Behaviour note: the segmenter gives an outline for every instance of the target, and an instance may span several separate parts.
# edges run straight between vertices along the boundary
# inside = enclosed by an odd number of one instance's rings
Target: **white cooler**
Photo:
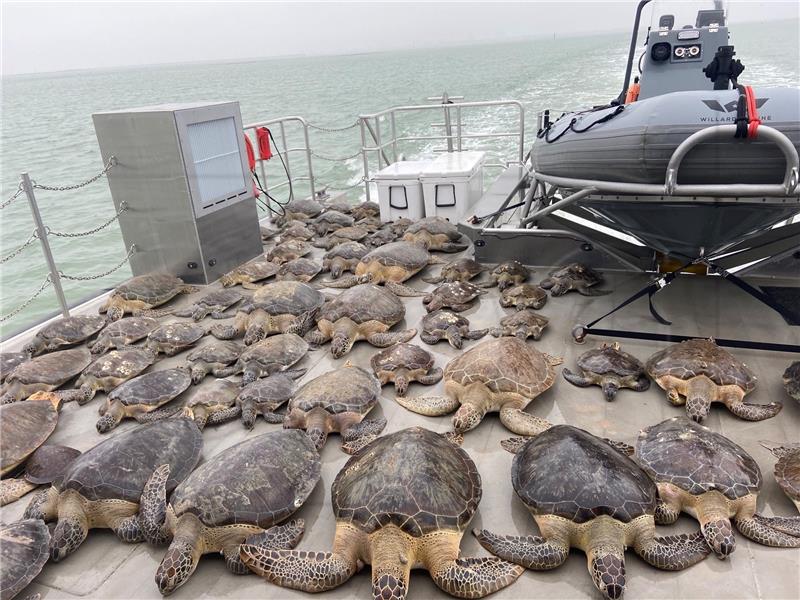
[[[384,168],[374,175],[373,180],[377,183],[380,211],[380,217],[383,222],[393,221],[403,217],[414,220],[425,217],[425,208],[422,188],[419,177],[421,172],[433,161],[399,161]]]
[[[461,152],[449,152],[441,155],[427,166],[420,175],[423,191],[426,216],[442,216],[453,222],[460,220],[464,215],[483,195],[483,165],[486,153],[477,151],[463,151]]]

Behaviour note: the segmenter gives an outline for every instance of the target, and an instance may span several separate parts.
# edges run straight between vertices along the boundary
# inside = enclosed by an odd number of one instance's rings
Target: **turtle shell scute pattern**
[[[122,350],[114,350],[101,356],[88,366],[79,380],[79,384],[86,377],[100,378],[111,377],[129,377],[142,371],[154,362],[155,358],[153,354],[145,349],[133,348],[126,348]]]
[[[217,379],[197,390],[188,401],[186,405],[188,407],[200,406],[211,407],[227,407],[232,406],[239,392],[239,385],[230,380],[222,379]]]
[[[715,490],[732,500],[760,491],[762,483],[762,475],[757,463],[745,450],[729,439],[684,417],[676,417],[647,428],[641,433],[637,442],[636,455],[639,462],[648,474],[657,482],[671,483],[693,495],[698,495]]]
[[[401,241],[388,243],[373,250],[364,255],[361,259],[361,263],[367,265],[373,262],[377,262],[382,265],[388,267],[398,267],[411,271],[418,271],[428,264],[430,257],[429,253],[423,246],[419,244]]]
[[[63,475],[61,490],[73,489],[89,500],[118,499],[138,503],[144,486],[156,468],[163,464],[170,464],[170,475],[166,484],[167,492],[171,491],[192,471],[199,461],[202,445],[202,434],[191,420],[180,418],[160,421],[139,426],[104,440],[74,460]]]
[[[779,485],[790,498],[797,501],[800,500],[800,444],[797,444],[781,458],[777,462],[774,469],[774,475]]]
[[[134,378],[124,383],[110,392],[108,396],[109,401],[118,400],[124,405],[129,406],[134,405],[159,406],[176,397],[191,385],[191,376],[184,370],[175,368],[147,373]]]
[[[419,426],[380,437],[351,457],[334,481],[332,488],[332,504],[337,520],[351,523],[368,534],[386,526],[395,525],[411,536],[418,537],[439,530],[463,531],[472,519],[482,496],[481,479],[474,463],[465,451],[439,435]]]
[[[279,364],[288,366],[300,360],[307,352],[309,347],[307,342],[297,334],[287,333],[268,337],[248,347],[242,353],[240,359],[243,363],[255,361],[264,365],[270,365]]]
[[[77,343],[84,340],[98,332],[104,327],[107,322],[106,318],[102,316],[87,316],[80,315],[62,318],[42,328],[36,333],[36,337],[42,340],[62,339],[68,343]]]
[[[224,308],[234,304],[243,298],[242,294],[234,288],[224,288],[209,293],[197,301],[193,306],[211,308]]]
[[[279,430],[249,439],[227,449],[199,467],[176,488],[170,500],[177,516],[189,513],[196,515],[206,526],[217,527],[235,524],[250,524],[267,528],[284,520],[304,503],[318,482],[321,472],[320,458],[309,438],[300,430]]]
[[[295,394],[289,403],[289,410],[298,409],[306,412],[318,407],[322,408],[329,413],[334,415],[349,412],[366,415],[378,401],[381,391],[380,383],[374,375],[359,367],[351,366],[345,366],[338,369],[324,373],[304,384]]]
[[[308,284],[296,281],[278,281],[266,285],[255,291],[252,300],[253,306],[260,308],[272,315],[299,315],[318,308],[323,305],[325,298],[322,293]]]
[[[338,257],[349,260],[352,259],[360,259],[368,253],[368,248],[362,243],[354,241],[350,241],[338,245],[333,248],[324,255],[324,259],[331,260]]]
[[[244,350],[244,346],[236,342],[230,341],[216,341],[193,350],[188,353],[186,358],[188,362],[194,362],[201,361],[209,363],[230,363],[236,360]]]
[[[192,344],[204,336],[206,332],[203,326],[195,323],[179,322],[164,324],[147,335],[149,340],[160,343],[171,343],[183,345],[188,344]]]
[[[182,280],[169,274],[158,273],[134,277],[116,288],[113,294],[121,297],[126,300],[131,301],[139,300],[149,304],[159,304],[165,302],[179,293],[180,289],[184,285]]]
[[[411,370],[424,369],[430,369],[433,365],[434,360],[431,354],[422,348],[413,344],[403,343],[398,343],[374,355],[371,360],[371,365],[374,371],[381,371],[392,372],[402,368]]]
[[[431,332],[447,329],[453,325],[460,329],[469,327],[469,321],[464,317],[449,310],[444,310],[440,309],[432,312],[424,316],[421,323],[422,327],[425,332]]]
[[[92,356],[88,349],[82,347],[52,352],[34,358],[17,366],[7,377],[6,382],[17,381],[26,384],[41,383],[56,386],[77,375],[87,367],[92,361]]]
[[[604,514],[625,524],[644,514],[654,514],[657,493],[655,485],[635,462],[613,448],[603,440],[581,429],[565,425],[557,425],[534,437],[515,455],[512,465],[512,483],[515,491],[522,501],[537,515],[555,515],[581,524]]]
[[[422,231],[426,231],[431,234],[436,235],[445,234],[452,242],[460,239],[460,233],[455,225],[443,218],[434,216],[435,217],[427,217],[420,219],[408,227],[404,233],[414,234]]]
[[[580,356],[577,363],[579,367],[585,371],[601,375],[612,374],[622,377],[634,376],[644,372],[644,366],[637,358],[626,352],[616,349],[612,346],[608,345],[602,347],[590,350]]]
[[[687,380],[697,376],[704,375],[718,385],[737,385],[746,392],[752,391],[756,384],[756,377],[748,367],[724,349],[715,344],[712,340],[702,339],[690,339],[671,346],[653,355],[647,362],[647,372],[655,379],[669,375],[683,380]]]
[[[331,301],[326,304],[319,313],[318,320],[326,320],[333,323],[343,318],[348,318],[358,325],[371,321],[379,321],[391,327],[405,316],[405,308],[402,301],[391,292],[382,287],[371,284],[360,284],[344,291]]]
[[[0,406],[0,474],[4,475],[11,471],[47,440],[55,429],[58,420],[59,414],[50,402],[37,400],[12,403]]]

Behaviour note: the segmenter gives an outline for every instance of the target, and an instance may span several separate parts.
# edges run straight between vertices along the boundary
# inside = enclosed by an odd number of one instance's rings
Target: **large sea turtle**
[[[78,450],[70,447],[52,444],[39,446],[25,461],[24,472],[20,475],[3,479],[0,483],[0,506],[13,502],[43,484],[50,484],[60,478],[74,459],[81,454]],[[4,449],[9,446],[8,442],[0,442],[0,444]]]
[[[298,431],[275,431],[246,440],[223,451],[197,469],[176,487],[166,504],[168,489],[162,484],[157,494],[149,496],[142,504],[152,518],[148,531],[157,531],[163,521],[168,536],[173,540],[156,572],[155,580],[161,594],[168,595],[186,582],[196,568],[201,556],[208,553],[222,553],[229,571],[241,575],[249,572],[240,558],[240,545],[246,541],[273,550],[293,548],[303,535],[304,525],[302,520],[283,522],[302,506],[318,482],[321,472],[320,458],[309,439]],[[170,469],[160,468],[160,481],[164,481]]]
[[[800,443],[772,444],[761,442],[762,446],[768,449],[778,460],[774,468],[774,477],[781,488],[800,511]]]
[[[33,580],[41,571],[48,559],[48,548],[50,540],[50,535],[47,525],[39,519],[23,519],[10,524],[0,526],[0,600],[11,600]]]
[[[286,333],[269,337],[248,347],[242,353],[234,365],[218,370],[217,375],[221,377],[226,377],[243,372],[242,384],[246,385],[261,377],[267,377],[274,373],[287,370],[305,356],[309,348],[308,343],[301,337],[293,333]]]
[[[116,321],[123,317],[125,313],[131,313],[135,315],[139,312],[151,309],[166,303],[178,294],[188,294],[198,291],[197,287],[185,284],[180,278],[164,273],[156,273],[133,277],[115,288],[107,300],[99,309],[99,313],[107,313],[108,321]]]
[[[491,329],[490,332],[494,337],[511,336],[516,336],[523,340],[531,337],[535,340],[540,340],[543,331],[549,323],[549,319],[527,308],[515,312],[502,318],[498,326]]]
[[[370,248],[376,248],[388,243],[396,241],[398,236],[389,228],[383,228],[376,231],[370,235],[364,240],[364,244]]]
[[[644,365],[635,357],[628,353],[621,350],[619,343],[615,342],[585,352],[579,357],[577,363],[580,373],[576,373],[565,367],[562,371],[564,378],[574,385],[581,387],[596,385],[600,386],[607,401],[613,401],[619,388],[628,388],[639,392],[649,389],[650,381],[645,371]]]
[[[309,220],[319,215],[324,209],[323,205],[311,198],[294,199],[283,207],[283,214],[272,218],[278,224],[282,224],[292,220]]]
[[[241,301],[243,296],[240,292],[234,289],[223,289],[210,292],[186,308],[173,311],[172,314],[179,317],[190,317],[195,321],[199,321],[209,315],[215,319],[222,319],[233,315],[224,314],[227,309]]]
[[[78,389],[73,393],[65,394],[64,401],[76,400],[80,406],[90,401],[99,390],[108,393],[123,383],[137,376],[155,362],[157,356],[145,348],[130,347],[119,350],[115,350],[100,356],[82,372],[75,385]]]
[[[206,328],[199,324],[184,322],[172,322],[163,325],[150,332],[145,347],[155,354],[162,353],[168,356],[172,356],[190,348],[196,344],[206,333]]]
[[[184,392],[191,384],[191,377],[185,370],[176,368],[147,373],[131,379],[113,390],[108,395],[106,401],[100,408],[101,417],[96,424],[96,428],[99,433],[106,433],[117,426],[124,417],[134,418],[141,423],[167,416],[177,411],[180,407],[154,412],[160,407]]]
[[[301,386],[290,400],[286,416],[283,421],[284,428],[304,429],[318,450],[322,449],[330,432],[340,432],[342,439],[342,451],[352,454],[375,438],[386,426],[386,419],[363,420],[365,416],[378,402],[381,391],[381,386],[376,377],[362,368],[354,366],[348,361],[345,365],[335,370],[324,373]]]
[[[191,419],[201,431],[205,428],[206,424],[219,424],[235,418],[241,413],[235,405],[236,398],[240,390],[238,383],[225,379],[216,379],[208,384],[196,389],[186,403],[181,413],[181,417]]]
[[[757,514],[757,497],[762,485],[762,475],[757,463],[746,451],[731,440],[685,417],[675,417],[647,428],[640,433],[636,446],[636,459],[657,485],[660,502],[655,514],[658,523],[669,524],[675,522],[682,511],[694,516],[700,523],[702,531],[708,544],[720,558],[724,558],[734,551],[736,542],[730,520],[745,537],[764,545],[780,547],[800,547],[800,517],[767,517]]]
[[[305,375],[305,370],[299,369],[274,374],[267,378],[255,381],[243,387],[236,399],[236,405],[240,411],[242,424],[248,429],[253,429],[257,417],[260,413],[268,423],[283,423],[284,416],[274,412],[292,397],[296,388],[295,380]]]
[[[0,382],[4,382],[8,374],[21,363],[28,361],[32,357],[26,352],[4,352],[0,354]]]
[[[355,205],[350,214],[357,220],[373,217],[371,218],[380,217],[380,207],[378,203],[370,201],[365,201]]]
[[[33,340],[24,347],[24,351],[33,356],[48,352],[67,346],[72,346],[80,343],[97,334],[108,323],[104,317],[89,315],[78,315],[58,319],[38,330]]]
[[[278,239],[278,243],[291,239],[297,239],[306,241],[310,240],[315,236],[315,232],[307,226],[302,221],[294,220],[287,223],[280,233],[280,238]]]
[[[57,562],[76,550],[93,528],[110,528],[124,542],[138,542],[159,536],[163,537],[163,532],[148,530],[146,510],[140,510],[140,499],[145,500],[163,485],[162,479],[155,469],[162,465],[169,465],[169,477],[165,478],[167,491],[171,490],[191,472],[198,463],[202,446],[202,437],[198,428],[188,419],[168,419],[151,423],[120,433],[100,442],[72,462],[61,480],[48,489],[36,494],[26,510],[25,517],[40,518],[47,522],[57,520],[50,544],[50,558]]]
[[[420,219],[415,222],[406,229],[402,239],[408,242],[420,243],[429,250],[446,252],[450,253],[464,251],[469,245],[459,241],[462,237],[456,226],[443,217],[434,216]]]
[[[223,287],[231,287],[239,284],[246,289],[259,289],[258,283],[276,275],[280,267],[265,256],[261,255],[254,259],[236,268],[220,278],[220,282]]]
[[[92,356],[88,349],[82,347],[51,352],[35,358],[19,365],[6,377],[0,398],[0,405],[25,399],[37,391],[53,391],[83,371],[92,362]]]
[[[322,265],[316,261],[302,257],[285,263],[280,266],[276,279],[280,281],[285,280],[291,280],[295,281],[308,282],[316,276],[322,269]]]
[[[346,271],[354,272],[360,260],[368,251],[368,247],[359,242],[345,242],[334,247],[323,256],[322,267],[324,271],[330,271],[331,278],[337,279]]]
[[[355,219],[351,216],[337,210],[327,210],[316,217],[312,222],[311,227],[321,236],[325,236],[330,232],[340,228],[353,226]]]
[[[524,411],[525,407],[536,397],[552,386],[555,380],[554,366],[560,364],[563,360],[542,353],[515,337],[501,337],[480,343],[449,362],[444,371],[445,396],[409,397],[397,397],[397,402],[411,411],[428,416],[438,416],[456,411],[453,417],[454,431],[459,434],[474,429],[488,412],[499,411],[501,422],[514,433],[528,436],[535,435],[552,426],[549,422]]]
[[[137,316],[124,318],[109,324],[100,333],[95,341],[90,347],[90,351],[94,354],[100,354],[112,348],[118,349],[136,342],[144,338],[159,326],[159,322],[154,318],[147,316]]]
[[[573,263],[565,267],[550,272],[548,276],[539,283],[540,287],[549,290],[552,296],[562,296],[572,289],[585,296],[597,296],[609,294],[609,290],[596,289],[595,287],[604,281],[601,275],[587,266],[577,263]]]
[[[311,246],[303,240],[297,239],[288,239],[278,244],[266,254],[267,260],[271,261],[277,265],[280,265],[304,256],[311,252]]]
[[[339,228],[330,232],[324,237],[315,240],[312,244],[315,247],[329,250],[340,244],[353,241],[359,241],[363,240],[368,236],[369,232],[365,227],[354,225],[352,226]]]
[[[431,312],[424,316],[421,322],[422,331],[419,338],[427,344],[433,345],[445,338],[453,348],[462,349],[463,339],[476,340],[487,335],[488,329],[470,331],[470,323],[468,319],[452,311],[443,309]]]
[[[523,283],[512,287],[508,287],[502,291],[499,300],[499,304],[503,307],[514,307],[518,310],[522,310],[528,308],[536,310],[540,309],[546,304],[548,297],[547,293],[541,287],[527,283]]]
[[[541,536],[503,536],[484,530],[474,532],[480,543],[495,555],[533,570],[550,570],[566,562],[571,546],[586,553],[589,572],[595,585],[605,598],[615,600],[622,597],[626,585],[625,549],[630,546],[648,564],[664,570],[682,570],[704,559],[710,552],[700,532],[656,538],[654,514],[656,507],[656,487],[636,463],[601,439],[581,429],[566,425],[557,425],[517,447],[511,470],[512,484],[517,495],[528,509],[538,525]]]
[[[220,372],[238,359],[245,348],[242,344],[231,341],[215,341],[190,351],[186,358],[186,367],[190,372],[193,384],[199,384],[207,375],[211,374],[216,377],[221,377]]]
[[[676,406],[685,404],[687,415],[694,420],[700,422],[706,417],[713,402],[720,402],[740,418],[752,421],[762,420],[775,416],[782,408],[782,402],[773,402],[764,405],[745,403],[744,396],[756,387],[756,377],[747,366],[711,340],[705,339],[691,339],[670,346],[652,355],[646,365],[647,372],[667,394],[667,399]]]
[[[444,282],[455,282],[460,281],[465,282],[475,277],[486,270],[485,267],[470,257],[462,257],[449,262],[442,266],[440,273],[434,277],[423,277],[423,281],[434,284],[438,284]]]
[[[416,345],[400,342],[374,355],[370,360],[370,364],[374,373],[382,385],[393,382],[397,396],[405,396],[410,382],[416,381],[424,385],[432,385],[438,383],[443,377],[442,369],[434,366],[434,359],[431,353]]]
[[[390,328],[405,317],[405,307],[401,300],[387,289],[371,284],[363,284],[344,291],[322,307],[316,317],[317,329],[308,333],[306,339],[311,343],[319,346],[331,340],[331,352],[334,358],[340,358],[349,352],[356,341],[365,340],[374,346],[383,348],[399,342],[405,342],[416,336],[416,328],[395,332],[389,332]]]
[[[530,277],[531,271],[517,260],[512,260],[500,264],[493,269],[490,274],[490,281],[484,285],[487,287],[498,286],[501,291],[524,283]]]
[[[800,403],[800,361],[796,361],[789,366],[784,372],[782,378],[784,387],[788,396]]]
[[[440,284],[434,290],[423,297],[422,301],[425,306],[426,311],[430,312],[444,308],[447,308],[455,312],[462,312],[467,310],[472,307],[472,302],[487,291],[469,282],[461,281],[454,281]]]
[[[373,597],[377,600],[401,600],[406,597],[412,568],[425,568],[441,590],[459,598],[480,598],[513,583],[523,571],[520,567],[493,557],[460,557],[460,541],[478,506],[482,494],[480,474],[468,454],[440,435],[416,426],[379,438],[350,459],[336,477],[331,490],[336,529],[332,552],[277,550],[266,544],[245,543],[241,547],[241,558],[249,568],[275,584],[308,592],[322,592],[341,586],[365,564],[371,564]]]

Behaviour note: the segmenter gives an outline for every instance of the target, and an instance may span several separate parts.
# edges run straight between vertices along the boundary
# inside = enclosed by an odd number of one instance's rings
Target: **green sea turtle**
[[[278,242],[279,243],[286,241],[290,239],[297,239],[306,241],[311,240],[316,233],[301,221],[295,220],[290,222],[281,230]]]
[[[549,273],[548,277],[540,282],[540,287],[550,291],[552,296],[561,296],[572,290],[576,291],[585,296],[597,296],[609,294],[609,290],[596,289],[593,287],[602,283],[603,279],[601,275],[587,266],[577,263],[573,263],[567,266]]]
[[[396,241],[398,236],[390,228],[383,228],[371,234],[364,240],[364,244],[372,248],[376,248],[392,242]]]
[[[81,405],[85,404],[91,400],[99,390],[108,393],[123,383],[137,376],[155,362],[156,355],[145,348],[129,347],[112,351],[97,358],[82,372],[75,385],[77,391],[64,394],[64,401],[76,401]]]
[[[473,531],[481,545],[497,556],[532,570],[550,570],[566,562],[571,546],[585,552],[589,571],[595,585],[605,598],[615,600],[622,597],[626,586],[625,549],[630,546],[648,564],[663,570],[682,570],[703,560],[710,552],[700,532],[657,538],[654,515],[656,508],[656,487],[643,470],[631,459],[617,451],[604,440],[576,427],[558,425],[517,446],[511,473],[512,485],[518,497],[525,505],[537,523],[541,536],[503,536],[484,530]]]
[[[471,283],[462,281],[454,281],[440,284],[431,292],[422,297],[422,301],[427,312],[432,312],[443,308],[447,308],[455,312],[462,312],[467,310],[472,307],[472,301],[476,299],[481,295],[487,293],[485,290]]]
[[[58,483],[36,494],[25,511],[25,517],[57,522],[50,541],[50,558],[55,562],[60,561],[77,549],[87,536],[90,529],[110,528],[121,540],[129,543],[158,538],[164,541],[164,531],[148,529],[152,519],[143,503],[140,511],[140,501],[145,501],[165,486],[170,492],[193,470],[199,461],[202,445],[202,435],[196,426],[188,419],[167,419],[140,426],[113,436],[97,444],[72,462]],[[168,476],[156,471],[160,465],[169,465]]]
[[[650,381],[645,371],[644,365],[635,357],[628,353],[621,350],[619,343],[615,342],[583,353],[577,360],[577,365],[580,372],[576,373],[565,367],[562,371],[564,378],[571,383],[579,387],[586,387],[592,385],[600,386],[607,401],[614,401],[619,388],[626,388],[641,392],[650,388]]]
[[[351,241],[360,241],[366,238],[369,232],[365,227],[354,225],[352,226],[339,228],[330,232],[324,237],[315,240],[312,244],[315,247],[329,250],[337,245]]]
[[[0,600],[11,600],[21,591],[28,586],[41,571],[48,559],[48,547],[50,540],[50,535],[47,525],[39,519],[23,519],[7,525],[0,526]]]
[[[266,254],[266,259],[277,265],[282,265],[282,264],[304,256],[311,252],[311,246],[303,240],[295,239],[289,239],[278,244]]]
[[[246,385],[262,377],[267,377],[274,373],[287,370],[304,357],[309,349],[308,343],[301,337],[293,333],[285,333],[268,337],[246,348],[233,365],[219,370],[216,374],[221,377],[226,377],[243,372],[242,384]]]
[[[322,293],[309,284],[295,281],[281,281],[268,284],[258,289],[250,300],[239,306],[233,325],[214,325],[209,332],[218,339],[232,339],[243,334],[245,344],[250,345],[272,334],[292,331],[303,335],[313,323],[313,318],[326,299]]]
[[[330,271],[332,279],[337,279],[346,271],[354,272],[360,260],[368,251],[368,247],[359,242],[345,242],[334,247],[324,255],[321,268],[325,271]]]
[[[374,218],[380,216],[380,207],[377,203],[370,201],[365,201],[355,205],[352,209],[350,214],[357,220],[371,217]]]
[[[49,444],[38,447],[24,462],[24,473],[15,477],[4,478],[0,482],[0,506],[13,502],[35,489],[44,484],[50,484],[60,478],[72,461],[82,453],[74,448],[59,445]],[[4,450],[13,444],[6,441],[1,444]],[[19,450],[23,445],[16,445],[15,450]],[[24,441],[30,443],[30,438]]]
[[[234,405],[241,387],[235,382],[225,379],[216,379],[208,384],[196,389],[186,403],[181,413],[181,417],[191,419],[201,431],[208,424],[220,424],[239,416],[240,410]]]
[[[223,287],[231,287],[239,284],[246,289],[258,289],[261,287],[256,284],[272,277],[278,273],[279,266],[270,260],[265,255],[261,255],[256,258],[236,268],[220,278],[220,282]]]
[[[355,220],[352,216],[345,214],[341,211],[329,209],[317,216],[312,222],[311,226],[319,236],[324,236],[333,231],[340,228],[353,226]]]
[[[90,347],[90,351],[94,354],[100,354],[112,348],[118,349],[121,347],[132,344],[146,337],[152,331],[158,327],[159,323],[155,318],[143,316],[138,316],[134,317],[127,317],[108,324],[105,329],[101,331],[96,340]]]
[[[375,438],[387,426],[384,418],[368,420],[363,418],[377,404],[381,391],[381,386],[375,376],[360,367],[354,366],[348,361],[343,367],[325,373],[307,382],[296,391],[289,403],[287,413],[283,421],[283,427],[289,429],[304,429],[316,448],[321,451],[330,432],[340,432],[342,439],[342,451],[352,454]]]
[[[423,281],[434,284],[438,284],[444,282],[467,282],[486,270],[485,267],[473,259],[468,257],[461,257],[443,265],[438,276],[432,277],[422,277]]]
[[[800,443],[773,444],[761,441],[761,445],[770,451],[778,460],[774,468],[774,477],[781,488],[800,512]]]
[[[487,335],[488,329],[470,331],[470,323],[468,319],[449,310],[436,310],[425,315],[421,322],[421,328],[420,339],[427,344],[433,345],[445,338],[453,348],[461,349],[463,345],[463,340],[477,340]]]
[[[0,405],[25,399],[34,393],[40,391],[53,391],[81,373],[92,362],[92,356],[88,349],[80,347],[47,353],[20,364],[6,377],[0,397]]]
[[[524,308],[504,317],[500,321],[499,326],[490,329],[490,333],[495,337],[510,336],[516,336],[523,340],[532,337],[535,341],[541,339],[542,333],[549,323],[549,319],[537,313],[530,309]]]
[[[280,281],[285,280],[301,281],[306,283],[313,279],[322,269],[322,265],[316,261],[302,257],[285,263],[280,266],[276,279]]]
[[[296,369],[288,371],[276,373],[267,378],[257,380],[244,386],[236,399],[236,406],[240,408],[242,424],[248,429],[253,429],[258,414],[261,414],[268,423],[282,423],[285,416],[274,413],[277,409],[292,397],[296,388],[295,380],[305,375],[306,369]]]
[[[200,325],[195,323],[179,322],[171,322],[163,325],[150,332],[144,346],[155,354],[162,353],[168,356],[172,356],[188,349],[195,345],[206,333],[206,329]]]
[[[800,403],[800,361],[796,361],[789,366],[784,372],[782,378],[784,387],[788,396]]]
[[[499,302],[502,307],[514,307],[518,310],[529,308],[537,310],[543,307],[547,303],[548,296],[544,289],[535,285],[525,283],[511,287],[508,287],[501,292]]]
[[[172,493],[167,506],[167,490],[162,484],[157,495],[147,497],[148,514],[153,515],[151,530],[164,521],[167,534],[172,541],[156,572],[155,581],[162,595],[169,595],[186,582],[196,568],[203,554],[220,553],[224,556],[227,568],[239,576],[249,572],[240,558],[240,545],[244,542],[275,550],[293,548],[302,536],[305,523],[301,520],[286,521],[308,498],[320,478],[321,464],[319,456],[306,436],[297,431],[275,431],[246,440],[225,450],[195,470]],[[164,469],[160,469],[161,480],[165,479]]]
[[[420,243],[431,251],[439,251],[451,253],[465,250],[469,245],[461,242],[461,235],[456,226],[440,216],[434,216],[420,219],[407,227],[402,239],[408,242]]]
[[[156,273],[133,277],[115,288],[106,301],[99,309],[99,313],[106,313],[108,321],[117,321],[127,313],[133,313],[135,317],[139,312],[148,310],[164,304],[179,294],[188,294],[198,291],[197,287],[185,284],[180,278],[164,273]]]
[[[190,371],[193,384],[199,384],[209,374],[220,378],[220,372],[233,363],[238,360],[245,347],[241,344],[231,341],[215,341],[193,350],[186,357],[186,368]]]
[[[353,204],[342,197],[342,195],[338,195],[324,202],[324,211],[336,211],[348,215],[352,212]]]
[[[49,352],[64,347],[79,344],[100,332],[107,323],[105,317],[77,315],[79,316],[64,317],[56,320],[38,330],[33,340],[22,350],[32,356],[36,356],[45,352]]]
[[[501,423],[514,433],[528,436],[535,435],[552,426],[548,421],[524,412],[525,407],[536,397],[552,386],[555,380],[554,366],[560,364],[562,360],[540,352],[516,337],[502,337],[480,343],[449,362],[444,371],[445,396],[411,397],[397,397],[397,402],[413,412],[429,416],[438,416],[456,411],[452,421],[455,432],[459,434],[474,429],[488,412],[499,411]]]
[[[332,552],[277,550],[266,544],[244,543],[239,556],[250,569],[275,584],[308,592],[322,592],[341,586],[366,564],[371,564],[372,596],[376,600],[402,600],[406,596],[412,568],[426,568],[437,586],[446,593],[463,598],[480,598],[505,587],[517,579],[524,569],[493,557],[460,557],[460,541],[478,506],[482,495],[480,474],[469,455],[442,436],[417,426],[379,438],[350,459],[336,477],[331,492],[336,529]]]
[[[303,221],[312,219],[320,214],[324,209],[323,205],[313,199],[308,198],[306,199],[296,199],[283,206],[283,214],[272,219],[278,224],[282,224],[295,219]]]
[[[760,544],[778,547],[800,547],[800,517],[767,517],[757,514],[757,497],[762,485],[762,475],[757,463],[746,451],[731,440],[685,417],[674,417],[641,431],[636,444],[636,460],[658,486],[659,505],[656,511],[656,521],[662,524],[674,524],[682,510],[698,520],[707,543],[719,558],[725,558],[735,550],[735,541],[731,521],[744,536]]]
[[[782,409],[782,402],[773,402],[764,405],[745,403],[744,396],[756,387],[756,377],[748,367],[710,339],[691,339],[670,346],[654,354],[646,363],[647,374],[667,393],[668,400],[677,407],[685,403],[687,415],[694,420],[700,422],[706,417],[713,402],[723,403],[734,415],[746,420],[757,421],[773,417]]]
[[[525,283],[530,276],[531,271],[517,260],[512,260],[500,264],[493,269],[490,273],[490,281],[482,285],[487,287],[498,286],[501,292],[508,288],[516,286]]]
[[[416,328],[391,333],[389,329],[405,317],[405,308],[401,300],[388,290],[372,284],[362,284],[345,291],[322,307],[316,316],[317,328],[306,335],[307,341],[318,346],[331,340],[331,352],[334,358],[340,358],[349,352],[356,341],[365,340],[374,346],[382,348],[400,342],[405,342],[416,336]]]
[[[362,218],[355,221],[354,226],[360,227],[366,229],[369,234],[373,234],[379,231],[383,224],[379,216],[367,216]]]
[[[384,224],[383,227],[392,231],[396,237],[400,237],[405,234],[406,230],[415,223],[410,219],[406,218],[402,217],[404,218],[397,219]]]
[[[405,396],[410,382],[416,381],[424,385],[432,385],[438,383],[443,377],[442,369],[434,366],[434,359],[431,353],[416,345],[400,342],[374,355],[370,360],[370,364],[374,373],[382,385],[389,383],[394,383],[397,396]]]
[[[233,315],[223,314],[227,309],[241,301],[243,296],[240,292],[234,289],[223,289],[212,291],[204,296],[196,302],[184,309],[172,311],[173,315],[179,317],[190,317],[195,321],[199,321],[209,315],[215,319],[222,319]]]
[[[20,364],[29,360],[32,357],[26,352],[5,352],[0,354],[0,382],[4,381],[9,373]]]
[[[106,433],[117,426],[124,417],[133,418],[140,422],[145,422],[173,414],[181,408],[155,410],[182,394],[191,384],[191,377],[186,371],[176,368],[147,373],[134,378],[117,387],[108,394],[105,404],[99,410],[101,417],[96,424],[96,428],[99,433]]]

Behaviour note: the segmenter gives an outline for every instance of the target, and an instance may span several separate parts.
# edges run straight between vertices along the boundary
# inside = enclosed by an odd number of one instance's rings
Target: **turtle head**
[[[241,420],[244,427],[249,430],[253,430],[257,416],[257,412],[255,404],[252,400],[241,401],[240,409],[241,407]]]
[[[344,261],[337,257],[331,261],[329,270],[332,278],[336,279],[340,277],[344,270]]]
[[[256,363],[252,363],[247,365],[244,370],[243,374],[242,385],[247,385],[256,381],[258,378],[260,371]]]
[[[394,375],[394,383],[396,391],[396,395],[402,397],[406,395],[409,386],[410,380],[408,370],[404,368],[401,368],[396,371]]]
[[[190,372],[192,383],[196,385],[200,384],[208,373],[208,369],[203,365],[195,364],[191,366]]]
[[[59,503],[57,524],[51,535],[49,548],[50,558],[53,562],[57,562],[65,558],[79,547],[88,535],[88,520],[81,503],[76,493],[69,493],[64,496]]]
[[[329,420],[330,415],[323,409],[318,407],[311,410],[306,417],[306,421],[305,425],[306,433],[314,444],[317,451],[320,453],[326,442],[328,433],[332,429]]]
[[[124,414],[124,410],[121,402],[115,401],[106,406],[104,413],[96,423],[96,428],[99,433],[103,434],[115,428],[123,418]]]
[[[201,556],[200,540],[202,527],[202,523],[193,515],[184,515],[178,522],[174,538],[156,572],[155,581],[161,594],[165,596],[169,595],[186,582],[195,569]]]
[[[605,398],[609,402],[614,400],[617,393],[619,389],[619,383],[611,379],[607,379],[603,381],[603,382],[601,387]]]
[[[45,343],[41,338],[35,337],[32,341],[24,346],[22,351],[32,357],[37,355],[41,353],[44,349]]]
[[[702,523],[701,530],[706,541],[718,558],[724,559],[734,551],[735,547],[735,538],[730,520],[727,518],[722,518]]]
[[[338,359],[342,357],[350,351],[355,343],[356,333],[354,324],[340,325],[334,333],[331,340],[331,352],[334,358]]]
[[[125,313],[123,299],[115,298],[109,305],[107,309],[106,317],[109,322],[117,321],[123,317]]]
[[[589,555],[589,568],[593,581],[598,589],[607,600],[617,600],[623,597],[625,589],[625,573],[624,556],[622,552],[617,549],[609,550],[603,553],[593,553]]]
[[[455,431],[460,432],[468,431],[474,429],[480,422],[486,413],[473,403],[466,403],[461,405],[454,415],[452,421]]]

